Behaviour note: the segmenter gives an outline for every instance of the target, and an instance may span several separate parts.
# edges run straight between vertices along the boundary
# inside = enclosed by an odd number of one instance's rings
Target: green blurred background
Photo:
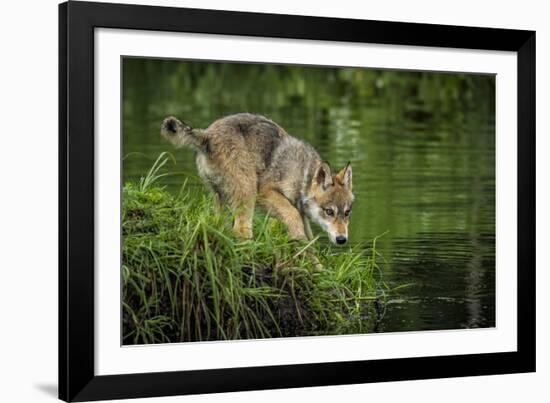
[[[123,58],[123,178],[125,182],[139,180],[162,151],[172,151],[178,161],[173,170],[196,176],[193,152],[187,149],[175,150],[159,137],[160,123],[166,115],[175,115],[194,127],[204,128],[221,116],[243,111],[263,114],[282,125],[289,133],[312,144],[334,168],[352,160],[355,200],[350,229],[350,242],[369,244],[375,236],[387,232],[377,243],[386,261],[382,267],[384,280],[391,286],[408,283],[412,285],[392,294],[379,327],[380,331],[395,331],[493,327],[495,321],[495,77],[487,75],[383,70],[360,68],[340,68]],[[184,177],[176,175],[163,178],[169,189],[177,192]],[[191,184],[203,190],[198,181]]]

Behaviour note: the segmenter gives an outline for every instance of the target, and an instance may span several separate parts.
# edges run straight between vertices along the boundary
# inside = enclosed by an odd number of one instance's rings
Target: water
[[[159,135],[160,123],[165,116],[173,114],[195,127],[205,127],[217,117],[243,111],[261,113],[280,123],[288,132],[311,143],[332,166],[338,168],[351,160],[353,168],[353,186],[356,197],[350,227],[350,241],[371,243],[373,238],[380,235],[377,246],[385,261],[381,263],[384,280],[390,288],[405,284],[410,285],[391,293],[379,330],[384,332],[489,327],[495,327],[495,89],[493,76],[288,66],[125,59],[123,70],[123,126],[124,180],[138,180],[162,151],[174,151]],[[174,152],[177,162],[174,171],[196,175],[192,151],[182,149]],[[170,189],[178,190],[183,177],[175,175],[164,179]]]

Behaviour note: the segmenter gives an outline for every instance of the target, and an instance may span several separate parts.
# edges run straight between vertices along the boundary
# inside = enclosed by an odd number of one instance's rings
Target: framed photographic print
[[[535,32],[526,31],[69,1],[59,6],[60,88],[59,398],[79,401],[526,372],[535,371]]]

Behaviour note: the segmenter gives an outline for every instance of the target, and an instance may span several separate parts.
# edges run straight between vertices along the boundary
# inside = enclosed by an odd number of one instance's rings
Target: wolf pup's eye
[[[328,209],[325,209],[325,213],[330,216],[333,216],[334,214],[334,210],[330,208],[326,208]]]
[[[346,209],[344,214],[346,215],[344,216],[349,216],[350,212],[351,214],[351,209]]]

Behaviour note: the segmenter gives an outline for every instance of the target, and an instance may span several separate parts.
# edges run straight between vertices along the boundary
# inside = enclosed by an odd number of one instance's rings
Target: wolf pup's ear
[[[350,192],[352,189],[352,171],[351,162],[348,162],[346,166],[341,170],[340,170],[336,176],[336,178],[340,184],[341,184],[345,187],[349,188]]]
[[[314,176],[314,181],[317,186],[321,186],[323,190],[326,190],[329,186],[333,184],[331,172],[329,165],[325,162],[322,162],[320,166],[317,169]]]

